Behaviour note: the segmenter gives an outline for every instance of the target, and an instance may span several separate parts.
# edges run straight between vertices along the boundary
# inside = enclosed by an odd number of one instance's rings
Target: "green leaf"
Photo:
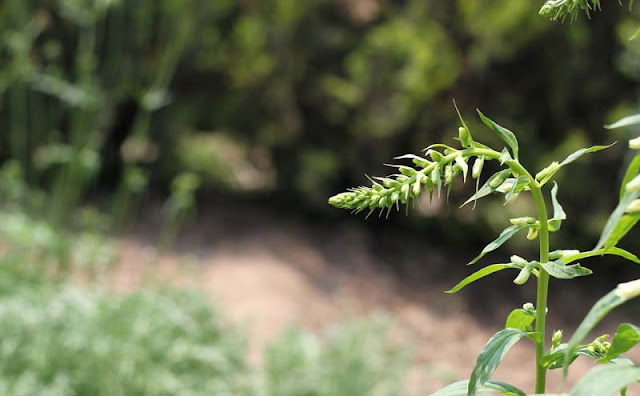
[[[625,212],[629,204],[640,196],[640,192],[626,192],[618,205],[611,214],[604,228],[600,238],[594,250],[599,249],[603,247],[608,248],[615,246],[635,224],[640,216],[634,215],[626,215]]]
[[[633,215],[626,215],[622,217],[605,243],[605,248],[611,248],[615,246],[635,225],[640,219],[640,214]]]
[[[626,365],[607,365],[597,367],[589,371],[580,379],[571,392],[571,396],[609,396],[621,390],[627,385],[636,381],[640,380],[640,366]]]
[[[557,166],[551,169],[539,182],[542,185],[546,184],[561,168],[575,161],[581,157],[586,154],[595,152],[606,149],[614,145],[614,143],[610,145],[606,145],[594,146],[587,148],[583,148],[577,151],[570,155]]]
[[[506,321],[505,328],[513,328],[528,332],[532,331],[531,325],[535,320],[535,315],[531,311],[527,311],[523,309],[514,309],[508,316]]]
[[[607,294],[597,301],[583,320],[570,340],[567,344],[567,348],[565,352],[565,365],[564,374],[566,378],[569,360],[577,347],[589,333],[611,310],[627,301],[632,299],[640,295],[640,280],[630,282],[618,285],[618,287]]]
[[[465,161],[463,157],[460,155],[455,158],[455,163],[461,168],[463,175],[463,181],[466,182],[466,178],[468,173],[468,165]]]
[[[640,28],[638,28],[635,32],[629,39],[629,41],[636,39],[639,35],[640,37]]]
[[[628,351],[633,347],[640,342],[640,328],[631,324],[625,323],[619,326],[608,351],[602,360],[604,362],[609,361]]]
[[[553,262],[541,263],[542,267],[552,276],[559,279],[572,279],[577,277],[590,275],[592,272],[590,269],[583,267],[578,264],[572,265],[566,265],[559,261],[551,261]]]
[[[524,392],[512,385],[497,381],[488,381],[484,385],[479,388],[477,392],[498,392],[506,396],[526,396]],[[464,380],[453,383],[430,395],[431,396],[452,396],[467,395],[469,380]]]
[[[477,111],[482,121],[492,130],[502,138],[512,150],[514,159],[518,160],[519,156],[519,148],[517,140],[515,134],[509,130],[499,125],[490,119],[485,116],[478,108]]]
[[[478,357],[469,381],[468,396],[474,396],[478,391],[480,386],[485,384],[489,379],[512,346],[516,344],[521,339],[528,334],[518,329],[508,328],[500,331],[492,336]]]
[[[627,183],[631,181],[634,177],[640,173],[640,153],[634,157],[634,158],[629,165],[626,172],[621,185],[620,194],[620,200],[622,200],[626,192],[626,187]]]
[[[565,264],[568,264],[574,261],[580,260],[586,258],[597,256],[610,255],[614,255],[622,257],[626,259],[634,262],[640,265],[640,258],[630,252],[617,247],[613,247],[608,249],[602,248],[604,249],[593,250],[563,257],[557,261],[559,261]]]
[[[610,125],[605,125],[605,128],[610,129],[614,129],[628,126],[640,124],[640,114],[635,114],[637,115],[628,116]]]
[[[468,276],[451,289],[445,292],[450,294],[455,293],[471,283],[493,273],[506,269],[519,269],[515,264],[511,263],[505,264],[494,264],[483,268]]]
[[[559,230],[561,226],[562,221],[566,219],[566,214],[561,206],[558,201],[557,196],[558,188],[558,184],[554,182],[554,186],[551,192],[552,204],[554,212],[553,218],[549,220],[549,230],[553,232]]]
[[[469,129],[460,112],[455,101],[456,100],[453,100],[453,104],[458,116],[462,126],[464,128],[470,133],[470,129]],[[475,146],[475,145],[472,139],[472,145]]]
[[[516,179],[510,178],[506,180],[503,186],[508,182],[513,182],[513,186],[506,192],[505,199],[505,205],[512,202],[517,196],[516,194],[518,194],[525,189],[526,186],[528,186],[529,180],[526,176],[520,176]],[[496,191],[502,192],[499,186]]]
[[[526,225],[512,225],[502,231],[498,238],[487,245],[478,256],[468,263],[469,266],[475,263],[487,254],[495,250],[516,234],[519,230],[529,227]]]
[[[507,162],[512,160],[513,159],[507,148],[505,147],[501,153],[500,160],[499,158],[500,165],[502,165]]]

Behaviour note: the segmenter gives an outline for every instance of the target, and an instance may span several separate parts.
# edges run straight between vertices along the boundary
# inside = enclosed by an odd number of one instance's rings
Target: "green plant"
[[[458,137],[461,148],[455,148],[446,144],[435,144],[426,148],[425,157],[409,154],[396,158],[411,160],[414,166],[393,165],[399,172],[387,177],[370,179],[372,186],[355,188],[330,198],[329,202],[334,206],[358,212],[367,210],[370,214],[377,210],[388,213],[401,204],[408,205],[426,192],[431,196],[445,187],[448,195],[456,177],[460,175],[464,181],[469,175],[476,180],[476,192],[463,206],[495,193],[504,194],[505,204],[513,203],[524,191],[530,193],[535,204],[536,216],[525,216],[510,219],[510,225],[474,259],[468,265],[475,264],[487,254],[495,250],[520,231],[527,231],[527,239],[539,241],[539,259],[525,259],[513,254],[509,262],[489,265],[468,276],[447,292],[454,293],[489,274],[508,269],[519,271],[513,282],[522,286],[532,275],[537,281],[536,304],[527,303],[520,309],[515,309],[508,317],[504,328],[491,338],[478,358],[470,380],[447,387],[436,395],[468,394],[472,396],[486,387],[507,394],[525,394],[510,385],[490,381],[492,375],[510,348],[521,339],[529,338],[535,343],[536,375],[536,393],[545,393],[547,370],[562,367],[565,361],[561,346],[562,332],[554,332],[549,350],[547,346],[546,318],[549,280],[555,278],[563,280],[589,275],[592,271],[574,262],[591,257],[609,254],[621,256],[636,263],[640,261],[635,255],[612,244],[605,244],[584,252],[566,249],[550,250],[550,234],[559,231],[563,222],[567,217],[558,199],[559,186],[554,180],[555,173],[584,155],[605,149],[611,146],[596,146],[578,150],[560,162],[555,161],[534,175],[519,160],[520,147],[514,133],[493,121],[478,111],[479,117],[486,126],[503,140],[507,147],[497,150],[474,140],[466,123],[458,111],[461,124]],[[600,338],[571,354],[568,363],[580,353],[598,360],[606,347]],[[480,188],[479,182],[485,163],[496,161],[499,167]],[[550,207],[544,197],[550,185],[549,195]]]
[[[266,356],[265,389],[269,396],[328,396],[341,395],[360,396],[371,395],[388,396],[400,394],[409,361],[406,349],[389,341],[390,324],[388,319],[380,317],[333,327],[322,338],[293,328],[287,332],[267,348]]]
[[[220,314],[211,307],[208,298],[195,293],[147,291],[118,296],[70,287],[24,287],[19,289],[14,287],[13,293],[0,296],[0,357],[0,393],[10,395],[150,395],[251,395],[250,371],[245,359],[245,343],[242,334],[225,324]]]

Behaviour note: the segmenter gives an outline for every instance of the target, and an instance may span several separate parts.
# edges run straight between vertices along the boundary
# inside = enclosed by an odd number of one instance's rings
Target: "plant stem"
[[[546,336],[546,318],[549,278],[549,274],[541,267],[538,279],[536,305],[536,313],[535,330],[537,334],[536,339],[536,383],[535,392],[541,394],[545,392],[546,384],[546,368],[542,364],[542,359],[546,350],[545,342]],[[540,263],[545,263],[549,261],[549,241],[548,218],[546,204],[542,193],[541,186],[529,172],[516,160],[510,160],[505,163],[517,174],[526,176],[530,181],[529,185],[535,204],[540,225],[539,236]],[[490,149],[474,149],[467,151],[473,155],[483,155],[489,158],[496,159],[500,158],[500,153]]]
[[[536,393],[544,393],[546,384],[546,368],[542,364],[542,358],[545,354],[546,322],[547,301],[549,280],[549,274],[542,268],[540,268],[537,289],[536,314],[535,329],[537,334],[536,341]],[[538,214],[538,219],[540,223],[539,237],[540,255],[540,263],[546,263],[549,259],[549,240],[548,219],[545,201],[539,184],[534,179],[530,185],[532,194]]]

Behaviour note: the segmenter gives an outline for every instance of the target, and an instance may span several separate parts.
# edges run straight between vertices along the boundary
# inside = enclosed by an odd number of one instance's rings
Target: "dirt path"
[[[409,395],[425,395],[452,381],[469,377],[477,355],[491,335],[500,328],[501,323],[490,321],[483,325],[474,314],[474,303],[457,295],[446,295],[442,292],[457,278],[452,278],[447,285],[429,276],[448,260],[436,251],[421,257],[426,267],[434,269],[425,272],[423,287],[415,287],[416,279],[409,281],[391,271],[386,257],[376,256],[369,235],[354,223],[339,224],[334,227],[316,226],[299,219],[289,218],[257,208],[233,207],[211,211],[202,215],[204,220],[181,237],[174,249],[157,257],[153,245],[158,225],[146,224],[121,241],[121,259],[110,278],[111,285],[118,290],[129,290],[149,281],[200,288],[222,307],[233,322],[246,327],[250,340],[251,358],[257,363],[263,346],[293,323],[314,331],[336,322],[362,317],[381,310],[387,313],[397,322],[397,333],[401,339],[414,345],[416,360],[409,379]],[[534,387],[530,375],[535,371],[529,359],[534,354],[532,345],[521,343],[510,352],[505,363],[494,377],[528,389]],[[522,302],[505,301],[492,309],[500,313],[491,316],[501,317]],[[572,378],[589,368],[591,363],[580,360],[572,371]],[[551,383],[559,383],[558,373],[551,373]]]

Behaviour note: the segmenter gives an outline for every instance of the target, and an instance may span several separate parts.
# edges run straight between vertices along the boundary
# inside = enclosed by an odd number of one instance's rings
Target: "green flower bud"
[[[416,175],[416,179],[419,183],[424,184],[426,184],[428,179],[426,175],[424,173],[420,172],[419,171]]]
[[[563,331],[561,330],[555,330],[552,337],[552,349],[555,349],[561,344],[563,335]]]
[[[409,192],[410,188],[409,184],[403,184],[401,187],[400,191],[401,195],[401,198],[406,201],[409,197]]]
[[[637,200],[633,200],[627,207],[625,211],[627,213],[633,214],[638,213],[640,213],[640,199],[635,199]]]
[[[459,137],[461,144],[464,148],[468,148],[472,146],[473,145],[473,141],[469,132],[467,128],[463,127],[459,127]]]
[[[510,261],[515,264],[521,267],[523,267],[530,263],[528,263],[528,261],[521,257],[516,255],[512,255],[510,258]]]
[[[528,217],[524,217],[514,218],[510,219],[511,224],[520,226],[529,225],[535,224],[536,220],[535,218],[526,216]]]
[[[369,207],[370,209],[374,209],[378,207],[378,205],[380,202],[382,197],[376,194],[374,194],[370,197],[369,202]]]
[[[549,253],[549,259],[552,260],[557,260],[566,257],[575,255],[580,253],[580,251],[578,250],[556,250]]]
[[[348,209],[351,208],[351,204],[354,200],[357,194],[353,192],[344,192],[334,196],[329,199],[329,204],[335,207],[340,208],[344,208]]]
[[[431,175],[431,182],[435,185],[437,185],[440,181],[440,176],[441,178],[439,166],[438,168],[437,166],[432,170]]]
[[[405,166],[399,166],[398,168],[401,174],[402,174],[409,177],[413,176],[418,172],[413,168]]]
[[[429,150],[428,153],[432,160],[438,163],[440,163],[441,162],[443,158],[442,154],[434,150]]]
[[[637,280],[619,284],[616,289],[616,294],[621,297],[627,300],[634,298],[640,295],[640,279]]]
[[[538,235],[539,231],[539,229],[535,227],[532,227],[528,229],[527,238],[529,240],[535,240]]]
[[[518,284],[516,285],[521,285],[527,282],[531,274],[531,267],[528,266],[524,266],[526,267],[522,268],[518,275],[514,280],[513,283]]]
[[[543,179],[554,171],[558,169],[560,165],[557,161],[553,161],[551,164],[539,172],[535,177],[536,180],[539,181]]]
[[[476,158],[472,169],[472,176],[475,180],[476,179],[480,176],[483,168],[484,162],[484,156],[482,156]]]
[[[414,198],[418,197],[420,195],[421,191],[421,185],[419,181],[417,181],[413,183],[411,190],[411,197]]]
[[[525,303],[522,307],[522,309],[526,311],[531,312],[535,310],[534,305],[531,303]]]
[[[504,170],[499,173],[495,174],[490,178],[489,185],[490,187],[495,189],[496,188],[503,184],[505,180],[509,177],[510,173],[511,173],[510,170]]]
[[[629,141],[629,147],[632,149],[640,149],[640,136],[636,138]]]
[[[625,188],[627,192],[635,192],[640,191],[640,175],[636,176],[636,177],[626,184]]]
[[[404,183],[409,180],[409,177],[404,175],[398,175],[396,178],[397,181],[401,183]]]
[[[449,185],[450,184],[452,183],[453,179],[453,167],[451,164],[447,164],[445,168],[444,179],[445,177],[445,184]]]
[[[448,155],[458,152],[458,150],[451,148],[448,148],[444,149],[443,153],[446,155]]]
[[[383,178],[381,180],[384,186],[388,188],[395,188],[401,185],[400,184],[397,180],[395,180],[388,178]]]

